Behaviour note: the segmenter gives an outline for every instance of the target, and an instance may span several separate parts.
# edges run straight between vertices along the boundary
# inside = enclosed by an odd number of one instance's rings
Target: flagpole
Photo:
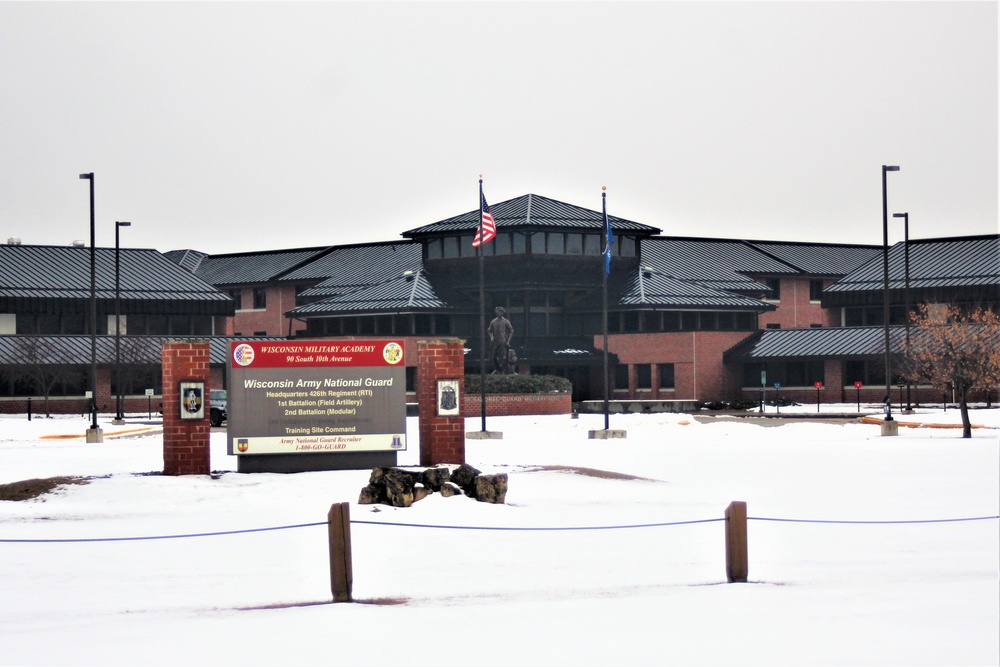
[[[477,250],[479,257],[479,292],[480,326],[480,372],[481,406],[481,431],[486,433],[486,390],[485,385],[486,369],[486,356],[485,349],[486,341],[485,306],[484,271],[484,245],[481,238]],[[479,198],[476,203],[480,213],[480,218],[477,233],[482,235],[483,217],[483,185],[482,174],[480,174],[479,185]]]
[[[603,349],[604,411],[604,429],[609,431],[609,394],[608,341],[608,277],[610,265],[610,223],[607,216],[606,205],[606,187],[602,185],[602,209],[605,228],[605,253],[602,271],[602,297]]]

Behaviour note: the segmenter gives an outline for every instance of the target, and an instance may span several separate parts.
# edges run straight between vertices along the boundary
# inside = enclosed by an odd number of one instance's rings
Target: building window
[[[240,311],[243,307],[242,298],[242,289],[232,289],[227,291],[230,297],[234,300],[235,304],[235,309]]]
[[[623,364],[615,366],[614,387],[616,391],[627,391],[629,387],[629,367]]]
[[[823,289],[823,280],[810,280],[809,285],[809,301],[820,302]]]
[[[442,240],[439,238],[428,239],[426,246],[427,259],[431,260],[442,259]]]
[[[452,236],[442,238],[443,248],[443,258],[447,259],[459,257],[459,238]]]
[[[766,329],[779,329],[781,328],[781,324],[779,323],[770,323],[766,324]]]
[[[637,383],[637,390],[652,390],[652,379],[651,364],[640,364],[636,365]]]
[[[253,308],[258,310],[266,308],[266,288],[260,287],[253,289]]]
[[[510,255],[512,251],[512,234],[508,232],[498,233],[493,242],[488,244],[494,247],[494,251],[496,255]]]
[[[584,234],[584,254],[590,256],[597,256],[601,254],[601,236],[594,234]]]
[[[768,278],[764,280],[764,282],[770,291],[768,295],[764,298],[768,300],[780,301],[780,278]]]
[[[659,384],[659,388],[662,390],[671,390],[675,388],[674,369],[674,364],[670,363],[658,364]]]

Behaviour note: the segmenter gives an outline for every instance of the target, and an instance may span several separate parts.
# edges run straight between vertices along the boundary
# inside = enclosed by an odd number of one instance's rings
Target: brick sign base
[[[438,404],[437,385],[439,380],[457,380],[457,406],[464,406],[464,343],[458,338],[417,341],[417,385],[416,389],[419,415],[420,455],[420,466],[432,466],[440,464],[465,464],[465,436],[464,419],[460,412],[456,415],[441,416]]]
[[[165,475],[210,475],[210,448],[209,443],[210,427],[208,402],[210,367],[209,342],[201,340],[183,341],[169,341],[163,345],[161,354],[163,374],[163,455]],[[204,418],[199,420],[181,420],[180,415],[180,382],[204,382]]]

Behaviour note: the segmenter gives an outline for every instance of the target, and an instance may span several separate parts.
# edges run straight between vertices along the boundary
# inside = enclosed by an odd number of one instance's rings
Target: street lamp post
[[[899,171],[899,166],[892,166],[882,165],[882,201],[883,223],[883,304],[884,338],[885,390],[884,408],[885,414],[882,429],[882,435],[898,435],[898,429],[891,415],[891,378],[890,345],[890,323],[888,255],[889,257],[888,235],[887,190],[887,182],[886,173],[892,171]]]
[[[86,438],[88,443],[98,443],[103,442],[103,434],[97,423],[97,375],[96,352],[96,332],[97,328],[96,309],[96,255],[95,242],[96,238],[95,225],[94,172],[79,174],[80,179],[89,181],[90,203],[90,322],[91,344],[91,400],[90,409],[92,420]]]
[[[894,213],[893,218],[903,218],[904,222],[904,300],[905,322],[905,343],[907,352],[909,352],[910,344],[910,291],[909,268],[909,256],[908,245],[909,241],[908,224],[908,212],[902,213]],[[908,380],[906,386],[906,409],[908,412],[912,410],[911,397],[911,386]]]
[[[115,234],[115,358],[116,380],[116,415],[114,424],[124,424],[122,402],[120,351],[120,335],[121,331],[120,320],[120,228],[131,226],[132,222],[122,221],[116,221]]]

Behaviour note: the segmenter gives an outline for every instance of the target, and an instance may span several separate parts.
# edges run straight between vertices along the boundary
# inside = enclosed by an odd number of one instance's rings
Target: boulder
[[[475,499],[481,502],[500,504],[504,503],[507,490],[508,478],[507,474],[482,475],[478,475],[475,479],[474,485]]]
[[[432,491],[440,491],[443,484],[451,481],[451,476],[452,472],[451,467],[444,465],[439,465],[434,467],[426,469],[422,475],[422,483],[428,487]]]
[[[443,497],[449,497],[457,495],[462,495],[463,491],[458,485],[450,481],[443,483],[439,491]]]
[[[451,473],[451,481],[459,486],[467,496],[475,497],[475,479],[482,472],[469,464],[463,463]]]

